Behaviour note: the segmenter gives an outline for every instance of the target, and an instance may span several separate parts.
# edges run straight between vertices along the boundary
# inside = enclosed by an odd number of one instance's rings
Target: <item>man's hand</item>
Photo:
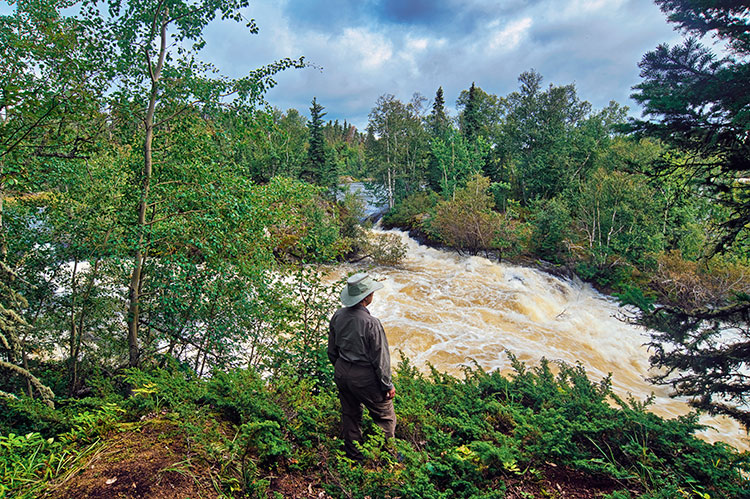
[[[393,388],[388,391],[387,391],[385,396],[386,400],[394,399],[396,392],[395,388]]]

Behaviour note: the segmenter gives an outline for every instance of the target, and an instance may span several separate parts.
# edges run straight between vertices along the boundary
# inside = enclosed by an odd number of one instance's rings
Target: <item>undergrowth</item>
[[[398,396],[395,401],[398,422],[395,441],[389,443],[366,415],[365,419],[364,466],[346,459],[338,432],[338,402],[334,386],[320,387],[316,381],[283,374],[267,380],[252,370],[221,371],[201,380],[176,366],[148,371],[130,370],[113,382],[130,387],[130,395],[95,407],[91,399],[61,404],[64,408],[54,413],[33,404],[1,402],[4,428],[0,440],[0,497],[36,497],[54,479],[73,471],[101,440],[121,423],[165,417],[179,427],[190,451],[188,459],[202,467],[219,496],[232,497],[274,497],[274,477],[293,475],[320,486],[332,497],[471,498],[501,498],[520,484],[542,497],[560,497],[558,491],[547,489],[546,475],[554,468],[577,473],[608,486],[600,492],[608,498],[733,498],[750,496],[748,455],[722,443],[711,444],[694,437],[700,427],[695,414],[667,421],[648,411],[649,401],[622,400],[611,393],[610,378],[591,383],[582,367],[543,362],[531,369],[511,356],[513,373],[509,376],[468,367],[461,378],[438,372],[422,373],[403,358],[395,375]],[[30,420],[37,420],[37,429],[23,433],[27,428]]]

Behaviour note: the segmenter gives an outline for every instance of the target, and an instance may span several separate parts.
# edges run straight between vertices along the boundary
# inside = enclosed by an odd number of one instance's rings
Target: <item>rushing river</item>
[[[573,364],[580,361],[594,382],[612,373],[613,392],[625,398],[629,393],[641,401],[653,393],[656,398],[651,410],[659,415],[670,418],[687,413],[689,409],[683,401],[669,398],[667,388],[650,384],[645,379],[649,371],[649,354],[644,344],[649,338],[644,330],[619,320],[623,312],[615,301],[599,293],[588,285],[559,278],[534,269],[493,262],[481,257],[468,257],[419,245],[405,233],[397,232],[409,248],[405,261],[397,267],[376,267],[369,271],[375,278],[384,278],[384,289],[377,292],[369,310],[383,322],[390,344],[393,363],[398,362],[400,350],[420,369],[430,363],[440,370],[459,375],[462,367],[476,362],[485,369],[508,372],[510,364],[505,354],[506,349],[528,364],[534,365],[543,357]],[[703,435],[709,441],[723,440],[741,449],[748,449],[747,435],[737,424],[724,418],[703,417],[702,422],[711,426]],[[363,264],[344,268],[348,271],[367,269]]]

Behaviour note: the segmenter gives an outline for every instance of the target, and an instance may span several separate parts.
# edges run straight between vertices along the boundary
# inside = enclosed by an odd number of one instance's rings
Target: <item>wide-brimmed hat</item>
[[[357,273],[347,278],[347,283],[340,295],[341,301],[345,307],[350,307],[356,305],[371,293],[384,287],[381,283],[374,280],[366,273]]]

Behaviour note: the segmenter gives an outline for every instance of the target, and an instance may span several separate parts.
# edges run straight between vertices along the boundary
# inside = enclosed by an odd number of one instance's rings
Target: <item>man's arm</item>
[[[391,377],[391,370],[390,355],[388,341],[381,323],[378,319],[374,319],[371,324],[371,363],[374,369],[377,379],[380,381],[382,390],[389,393],[395,392]]]
[[[336,362],[339,357],[338,349],[336,345],[335,338],[334,323],[335,313],[329,324],[329,331],[327,353],[330,363],[335,366]]]

